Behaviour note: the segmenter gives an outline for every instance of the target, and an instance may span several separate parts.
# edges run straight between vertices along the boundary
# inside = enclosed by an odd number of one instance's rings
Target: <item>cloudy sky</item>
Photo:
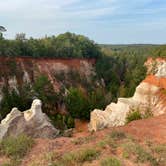
[[[0,25],[5,26],[8,31],[4,34],[6,38],[14,38],[16,33],[23,32],[27,34],[27,37],[33,36],[34,37],[42,37],[46,35],[57,35],[64,32],[68,31],[76,33],[85,35],[99,43],[125,44],[128,43],[166,43],[166,0],[0,0]]]

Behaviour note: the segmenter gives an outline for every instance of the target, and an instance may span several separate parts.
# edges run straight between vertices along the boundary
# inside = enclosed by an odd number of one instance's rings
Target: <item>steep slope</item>
[[[105,111],[95,109],[91,114],[91,118],[89,127],[91,131],[95,131],[101,129],[105,127],[116,126],[120,126],[124,125],[126,121],[126,117],[130,111],[135,110],[139,110],[143,113],[150,110],[151,113],[155,116],[157,116],[166,113],[166,60],[164,59],[159,58],[154,60],[150,57],[145,64],[146,65],[148,70],[146,79],[142,82],[140,84],[136,89],[134,96],[130,98],[119,98],[117,103],[112,103],[106,107]]]
[[[20,57],[0,57],[0,100],[2,97],[1,91],[4,86],[8,86],[11,89],[15,89],[16,91],[18,87],[23,85],[25,83],[33,83],[38,76],[44,75],[48,77],[48,78],[51,82],[55,90],[56,91],[60,91],[59,90],[62,85],[62,83],[58,80],[58,76],[63,77],[63,73],[76,72],[77,72],[83,77],[88,80],[90,76],[94,74],[94,70],[93,66],[95,63],[95,59],[68,59],[46,58],[40,58]]]
[[[122,131],[123,131],[130,134],[135,136],[138,139],[143,141],[146,140],[150,140],[157,141],[159,143],[166,143],[166,114],[162,114],[164,115],[159,115],[159,116],[146,119],[145,119],[134,121],[125,126],[121,127]]]
[[[98,166],[103,158],[110,156],[116,157],[123,161],[121,165],[127,166],[131,165],[132,166],[136,166],[139,164],[134,162],[132,158],[125,159],[122,157],[124,150],[120,144],[121,142],[119,137],[116,143],[117,147],[116,148],[108,143],[105,139],[108,138],[115,129],[109,128],[110,129],[105,129],[92,134],[88,132],[76,133],[70,138],[61,137],[53,140],[45,139],[37,139],[36,144],[28,155],[24,159],[21,166],[30,166],[34,164],[44,166],[54,162],[56,160],[56,156],[63,156],[64,154],[68,154],[72,151],[79,151],[79,150],[92,148],[101,150],[100,157],[91,162],[86,162],[82,165],[93,166]],[[141,146],[143,146],[142,143],[146,143],[146,141],[151,141],[152,144],[151,147],[154,146],[154,147],[158,144],[162,144],[166,143],[166,132],[163,132],[166,130],[165,126],[166,122],[166,115],[160,115],[160,116],[153,118],[143,120],[139,120],[131,123],[123,127],[115,128],[122,133],[124,132],[130,135],[131,137],[138,140],[134,142],[141,142]],[[145,163],[139,163],[140,166],[146,166],[151,164]],[[122,137],[123,146],[125,141]]]

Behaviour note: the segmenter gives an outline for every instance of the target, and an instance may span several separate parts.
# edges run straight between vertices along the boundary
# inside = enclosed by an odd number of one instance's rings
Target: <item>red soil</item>
[[[146,82],[159,87],[166,89],[166,78],[162,77],[161,78],[153,75],[151,74],[152,75],[148,75],[143,82]],[[166,58],[157,58],[153,59],[151,56],[150,59],[149,57],[145,63],[145,66],[147,66],[147,68],[154,63],[161,62],[166,62]]]
[[[155,117],[153,117],[148,119],[138,120],[139,121],[134,121],[128,124],[127,126],[121,127],[122,130],[130,134],[143,141],[147,139],[147,140],[151,140],[155,141],[159,143],[166,143],[166,114]]]
[[[29,154],[26,156],[24,162],[23,160],[22,166],[28,166],[28,164],[34,160],[39,159],[40,163],[44,164],[42,163],[45,161],[41,161],[41,159],[45,153],[53,152],[57,152],[61,154],[63,154],[67,152],[70,152],[77,149],[84,148],[88,148],[96,145],[98,142],[103,140],[105,136],[115,129],[121,130],[128,134],[133,136],[133,137],[141,142],[150,141],[160,144],[166,143],[166,114],[160,116],[142,120],[134,121],[125,126],[116,128],[110,128],[99,131],[95,133],[91,133],[87,131],[82,132],[78,133],[75,133],[72,138],[64,138],[64,137],[53,139],[55,140],[43,139],[36,139],[36,144]],[[91,136],[95,137],[95,140],[90,141],[88,144],[78,145],[73,144],[71,141],[77,139],[75,138],[86,137]],[[111,153],[106,151],[104,155],[107,155]]]
[[[166,89],[166,78],[163,77],[159,78],[153,75],[148,75],[150,76],[147,76],[143,82],[147,82],[148,83],[159,87],[162,88]]]
[[[162,62],[166,61],[166,58],[162,58],[162,57],[155,58],[149,57],[146,62],[145,64],[149,64],[155,61],[158,62]]]
[[[67,59],[63,58],[40,58],[24,57],[0,57],[0,62],[4,62],[3,61],[5,62],[10,60],[15,61],[18,63],[22,63],[21,62],[25,63],[25,64],[29,62],[33,62],[34,64],[39,63],[39,64],[46,63],[51,63],[49,64],[56,63],[61,63],[65,65],[75,67],[79,67],[82,61],[84,61],[88,62],[92,64],[95,64],[96,60],[95,59],[77,58],[65,58]]]

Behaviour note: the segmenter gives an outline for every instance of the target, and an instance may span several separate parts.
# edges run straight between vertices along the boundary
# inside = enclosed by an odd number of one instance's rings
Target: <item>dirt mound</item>
[[[120,130],[120,131],[130,135],[134,138],[140,143],[146,142],[147,141],[151,141],[157,144],[162,144],[166,143],[166,114],[160,116],[142,120],[134,121],[125,126],[116,128],[109,128],[93,133],[91,133],[87,131],[76,133],[71,137],[70,138],[66,138],[62,137],[55,139],[52,140],[48,139],[38,139],[36,140],[36,144],[29,154],[26,156],[22,164],[22,166],[29,166],[30,163],[31,165],[33,160],[35,163],[39,164],[42,166],[44,166],[48,164],[48,159],[45,158],[49,158],[53,153],[53,155],[58,154],[62,156],[63,154],[67,153],[84,148],[84,149],[88,149],[90,147],[96,147],[109,135],[115,130]],[[113,152],[106,148],[109,145],[106,145],[106,146],[103,150],[101,159],[111,154],[117,156],[122,155],[121,148],[117,149],[117,154],[111,153]],[[124,160],[124,165],[135,165],[131,161],[127,160],[125,162]],[[98,161],[94,161],[89,165],[94,165],[99,162]]]
[[[150,139],[155,141],[159,143],[166,143],[166,114],[155,117],[153,117],[148,119],[138,120],[139,121],[134,121],[128,124],[127,126],[121,127],[122,130],[132,135],[141,140]]]

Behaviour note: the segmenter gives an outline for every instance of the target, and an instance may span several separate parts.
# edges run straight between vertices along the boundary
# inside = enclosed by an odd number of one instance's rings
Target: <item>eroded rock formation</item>
[[[55,91],[59,91],[63,84],[60,80],[59,82],[57,75],[62,75],[64,73],[77,72],[84,78],[88,80],[88,79],[92,77],[90,76],[95,74],[93,65],[95,64],[95,59],[71,59],[73,58],[68,59],[48,58],[41,58],[21,57],[0,57],[0,102],[2,98],[2,89],[5,85],[6,86],[11,90],[13,89],[17,91],[18,87],[23,85],[23,84],[27,83],[31,84],[32,83],[39,77],[42,75],[46,75],[51,82]]]
[[[136,89],[134,96],[130,98],[119,98],[117,103],[112,103],[106,107],[105,111],[95,109],[92,113],[91,111],[91,117],[90,121],[89,128],[90,131],[94,131],[105,128],[105,127],[122,126],[124,125],[126,121],[126,117],[131,110],[138,110],[138,109],[144,112],[149,109],[153,115],[156,116],[166,113],[166,59],[163,59],[159,58],[155,60],[151,58],[149,58],[147,62],[144,64],[146,65],[148,70],[146,79],[142,82],[140,84]]]
[[[52,138],[56,137],[59,133],[59,130],[55,129],[51,123],[50,122],[49,118],[43,113],[41,108],[42,104],[40,100],[36,99],[35,99],[32,104],[31,108],[29,110],[22,112],[20,112],[17,108],[13,108],[11,112],[6,116],[6,118],[1,121],[0,128],[0,139],[3,139],[9,136],[17,136],[23,133],[32,137],[37,138]]]

